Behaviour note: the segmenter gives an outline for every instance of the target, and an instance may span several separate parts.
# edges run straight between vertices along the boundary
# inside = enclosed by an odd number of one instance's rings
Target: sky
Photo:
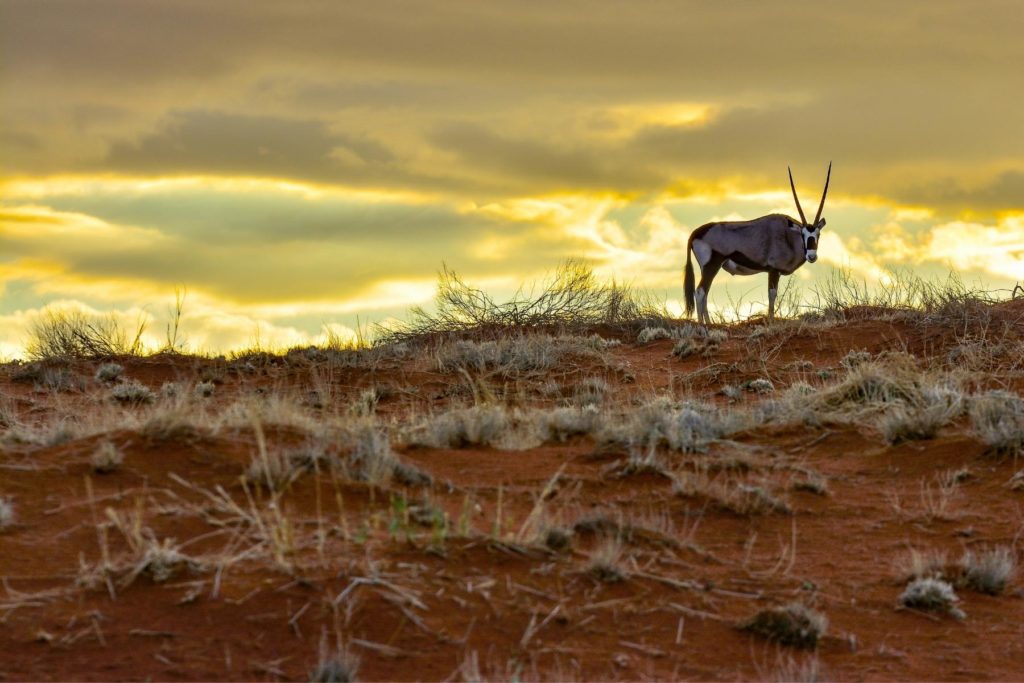
[[[1024,279],[1024,15],[1016,0],[840,2],[521,0],[287,2],[255,0],[0,0],[0,358],[20,356],[30,322],[48,307],[115,315],[126,323],[149,319],[148,343],[160,345],[176,289],[187,291],[182,330],[191,350],[218,353],[259,343],[275,346],[304,345],[405,316],[409,306],[429,305],[442,264],[500,297],[548,275],[566,258],[584,258],[600,276],[648,289],[678,310],[688,233],[702,223],[782,212],[797,217],[785,169],[791,165],[806,213],[814,214],[830,160],[833,169],[818,260],[787,278],[805,297],[836,268],[882,287],[892,267],[942,279],[953,269],[970,285],[996,291]],[[712,308],[745,316],[763,309],[768,276],[734,277],[722,273],[711,292]]]

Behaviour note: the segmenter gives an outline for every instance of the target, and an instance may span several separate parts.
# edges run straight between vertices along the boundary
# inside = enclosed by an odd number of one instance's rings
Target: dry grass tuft
[[[712,406],[690,405],[678,406],[670,398],[660,397],[649,401],[636,409],[608,418],[597,437],[601,443],[614,444],[632,449],[656,448],[662,446],[685,453],[704,452],[710,443],[744,427],[743,420],[736,414],[720,412]]]
[[[9,498],[0,496],[0,532],[10,527],[14,523],[15,515],[14,506]]]
[[[941,579],[931,578],[918,578],[909,583],[899,598],[900,605],[913,608],[946,613],[958,619],[962,619],[966,616],[956,605],[959,600],[951,584]]]
[[[95,375],[95,379],[100,382],[113,382],[120,378],[124,370],[123,366],[117,363],[112,362],[101,364],[97,369]]]
[[[970,402],[968,411],[973,429],[978,436],[995,454],[1016,456],[1024,452],[1024,399],[1010,392],[996,390],[977,396]]]
[[[1004,546],[1000,546],[976,554],[971,551],[966,551],[960,562],[960,566],[963,572],[963,579],[966,586],[983,593],[991,595],[997,595],[1003,593],[1016,574],[1017,566],[1016,556],[1011,548]]]
[[[459,448],[478,445],[497,445],[511,428],[512,419],[507,410],[502,406],[481,405],[468,408],[451,410],[425,419],[411,431],[408,440],[409,445],[439,448]]]
[[[359,658],[351,653],[347,648],[340,648],[333,652],[329,652],[326,647],[326,638],[321,644],[320,653],[317,665],[309,674],[309,683],[354,683],[357,679],[360,662]]]
[[[883,413],[876,424],[883,437],[888,443],[895,444],[911,440],[931,439],[937,435],[940,429],[963,412],[963,399],[959,392],[952,389],[935,386],[922,388],[916,400],[908,405],[894,405]]]
[[[587,573],[597,580],[606,583],[618,583],[623,581],[629,576],[623,565],[622,558],[622,544],[618,538],[608,538],[598,544],[591,554],[587,567]]]
[[[110,441],[104,439],[90,457],[90,463],[94,471],[100,474],[106,474],[117,470],[122,464],[124,459],[124,455],[116,445]]]
[[[135,380],[133,380],[116,386],[110,393],[110,399],[118,403],[129,405],[140,405],[152,403],[156,397],[153,391],[146,386]]]
[[[784,606],[762,610],[752,617],[739,624],[740,629],[754,633],[776,643],[803,648],[812,649],[816,647],[819,639],[825,634],[829,622],[826,616],[799,603],[794,602]]]

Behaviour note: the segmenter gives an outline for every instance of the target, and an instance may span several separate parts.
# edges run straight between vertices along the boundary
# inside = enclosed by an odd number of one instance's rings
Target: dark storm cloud
[[[435,190],[472,196],[515,192],[607,188],[655,191],[691,178],[703,183],[736,177],[761,189],[787,163],[814,166],[835,158],[848,190],[892,198],[911,183],[878,170],[916,166],[919,184],[936,181],[924,167],[961,168],[964,184],[980,182],[992,169],[1024,167],[1024,94],[1019,86],[1024,13],[1010,0],[834,3],[799,0],[787,3],[581,0],[558,2],[481,3],[474,0],[363,2],[329,2],[54,0],[3,3],[0,24],[4,173],[60,173],[83,168],[151,174],[193,172],[280,176],[388,188]],[[597,139],[579,113],[665,102],[707,102],[719,113],[706,127],[648,127],[631,141]],[[432,145],[455,156],[457,163],[445,168],[432,157]]]
[[[1010,171],[999,174],[989,182],[964,186],[959,179],[947,178],[922,185],[909,186],[895,191],[894,195],[900,200],[911,204],[963,211],[1024,210],[1024,172]]]
[[[136,142],[115,142],[103,163],[104,168],[148,174],[184,172],[279,176],[326,179],[337,173],[344,165],[331,155],[345,149],[365,164],[388,163],[395,158],[384,145],[364,137],[352,137],[331,132],[324,122],[313,120],[296,120],[264,116],[246,116],[216,111],[173,112],[158,131],[144,136]]]
[[[553,189],[574,188],[612,190],[631,190],[641,187],[650,188],[662,179],[643,168],[643,161],[623,166],[618,150],[611,148],[586,148],[548,140],[533,140],[502,135],[476,124],[463,122],[444,125],[436,129],[429,138],[440,148],[456,154],[467,167],[483,169],[496,174],[523,189],[537,190],[546,187]]]

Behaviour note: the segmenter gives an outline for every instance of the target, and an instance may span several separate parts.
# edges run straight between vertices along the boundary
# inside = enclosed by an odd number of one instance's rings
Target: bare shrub
[[[216,386],[214,382],[208,381],[200,381],[195,386],[193,392],[194,396],[198,398],[207,398],[213,396]]]
[[[1016,455],[1024,451],[1024,399],[1010,392],[995,390],[975,397],[970,401],[968,411],[973,429],[982,441],[987,444],[992,452],[999,455]]]
[[[140,321],[135,331],[129,334],[113,315],[103,316],[91,315],[81,311],[47,309],[30,323],[25,353],[32,359],[63,358],[97,358],[121,355],[139,355],[142,351],[142,336],[146,327],[146,321]]]
[[[384,344],[421,339],[428,336],[492,332],[498,330],[535,328],[554,328],[579,331],[598,325],[632,326],[661,324],[669,318],[663,306],[659,307],[648,298],[618,284],[604,285],[599,283],[589,266],[578,260],[567,260],[555,273],[551,280],[537,291],[520,291],[508,301],[498,302],[483,290],[468,284],[453,271],[445,266],[440,274],[433,312],[419,307],[411,309],[409,321],[389,329],[378,328],[378,343]]]
[[[761,636],[773,642],[802,648],[813,649],[827,630],[828,620],[825,615],[807,607],[801,603],[793,602],[781,607],[776,607],[763,610],[739,624],[739,628]]]
[[[962,620],[966,615],[956,605],[959,600],[952,585],[946,581],[930,577],[915,579],[909,583],[899,598],[899,602],[904,606],[919,609],[942,612]]]
[[[1016,557],[1011,547],[1001,546],[977,553],[967,550],[960,561],[960,565],[963,571],[965,584],[969,587],[980,592],[992,595],[1001,594],[1015,575],[1017,567]]]

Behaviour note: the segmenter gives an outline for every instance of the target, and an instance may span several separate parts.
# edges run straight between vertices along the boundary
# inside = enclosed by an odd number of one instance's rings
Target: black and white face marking
[[[825,219],[820,219],[814,227],[806,226],[802,226],[802,232],[805,249],[805,257],[808,262],[813,263],[817,260],[817,250],[821,229],[825,224]]]

